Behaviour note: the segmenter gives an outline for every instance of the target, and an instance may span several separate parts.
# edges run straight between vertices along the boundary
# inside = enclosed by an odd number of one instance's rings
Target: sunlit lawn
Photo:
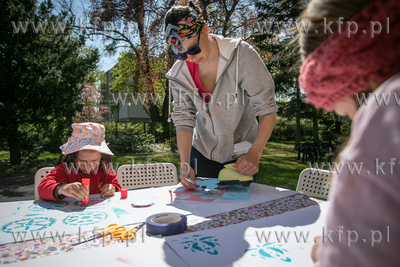
[[[59,156],[59,154],[45,153],[40,153],[40,156],[39,154],[38,159],[44,159],[48,158],[57,159]],[[10,153],[7,151],[0,151],[0,160],[10,159]]]
[[[297,151],[293,150],[294,144],[279,143],[269,142],[264,150],[263,155],[260,161],[260,170],[257,176],[257,182],[263,184],[295,190],[297,185],[298,177],[302,170],[308,167],[306,163],[301,163],[301,160],[297,160]],[[168,152],[167,153],[132,156],[117,156],[113,157],[113,167],[117,164],[119,166],[129,164],[132,162],[137,164],[144,163],[154,163],[169,162],[178,167],[180,160],[176,153]],[[41,159],[50,158],[56,158],[60,155],[55,154],[43,153],[37,158]],[[0,151],[0,160],[9,159],[9,152]]]

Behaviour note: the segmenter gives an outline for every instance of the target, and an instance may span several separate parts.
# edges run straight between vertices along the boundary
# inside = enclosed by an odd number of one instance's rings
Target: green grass
[[[7,151],[0,151],[0,160],[2,160],[9,159],[10,157],[10,153]]]
[[[257,175],[257,182],[263,184],[295,190],[297,186],[297,182],[301,171],[308,167],[307,164],[301,163],[301,160],[297,160],[297,151],[293,150],[294,146],[294,143],[290,143],[286,144],[280,143],[269,142],[265,148],[262,156],[260,160],[259,171]]]
[[[59,154],[44,153],[40,153],[38,157],[38,159],[44,159],[48,158],[57,159],[59,156]],[[7,151],[0,151],[0,160],[10,159],[10,153]]]
[[[302,170],[308,167],[307,164],[302,164],[301,160],[297,160],[297,151],[293,151],[294,143],[281,143],[269,142],[265,148],[260,161],[259,172],[257,175],[257,182],[263,184],[295,190],[299,176]],[[118,162],[118,166],[129,164],[131,164],[133,158],[135,164],[146,163],[147,158],[152,160],[148,163],[154,163],[169,162],[178,167],[180,160],[176,153],[168,152],[167,153],[143,155],[137,156],[117,156],[113,157],[113,163],[114,167]],[[42,153],[44,154],[40,154],[39,159],[52,158],[56,158],[60,155],[56,154]],[[9,152],[0,151],[0,160],[9,159]]]

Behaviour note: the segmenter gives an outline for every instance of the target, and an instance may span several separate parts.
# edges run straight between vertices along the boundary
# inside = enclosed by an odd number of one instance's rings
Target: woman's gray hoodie
[[[173,96],[173,112],[171,116],[177,131],[185,131],[193,133],[193,146],[207,158],[222,163],[232,160],[234,143],[245,141],[254,142],[257,134],[258,127],[256,117],[262,118],[267,115],[272,115],[276,116],[277,108],[274,98],[274,83],[265,65],[254,48],[246,42],[239,39],[225,38],[221,36],[210,34],[217,42],[220,54],[217,73],[217,81],[208,104],[201,98],[187,66],[186,61],[177,61],[165,76],[169,79],[169,89]],[[237,95],[237,103],[234,102]]]

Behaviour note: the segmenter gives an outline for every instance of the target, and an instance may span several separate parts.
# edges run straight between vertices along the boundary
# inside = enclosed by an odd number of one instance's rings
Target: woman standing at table
[[[396,0],[313,0],[308,5],[302,18],[306,25],[311,22],[308,33],[301,32],[299,42],[304,61],[299,79],[300,86],[308,93],[307,101],[317,108],[322,108],[353,119],[350,137],[346,146],[339,155],[339,162],[344,166],[335,179],[327,225],[312,252],[313,259],[317,266],[399,266],[400,230],[400,181],[399,177],[400,145],[400,48],[400,2]],[[364,101],[361,93],[371,93],[369,99]],[[333,34],[323,34],[328,24]],[[346,167],[346,163],[350,166],[358,166],[358,171]],[[337,25],[343,24],[339,32]],[[333,18],[331,23],[325,18]]]
[[[172,116],[177,132],[177,142],[181,160],[183,173],[181,181],[183,185],[189,188],[196,187],[182,178],[188,178],[194,181],[195,176],[217,177],[224,164],[234,162],[233,144],[248,140],[252,145],[249,151],[238,159],[234,166],[239,173],[251,176],[258,172],[259,160],[263,150],[273,130],[277,109],[274,97],[274,83],[265,65],[255,50],[248,43],[243,41],[211,34],[208,26],[201,15],[201,10],[190,0],[188,6],[181,5],[170,9],[165,16],[165,38],[178,60],[166,74],[174,100],[174,108]],[[256,117],[260,118],[257,126]],[[179,3],[184,5],[186,0]],[[193,168],[197,169],[196,175]]]

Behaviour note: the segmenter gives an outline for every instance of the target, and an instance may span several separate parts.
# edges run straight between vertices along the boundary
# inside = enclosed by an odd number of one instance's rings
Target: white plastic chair
[[[34,184],[35,189],[34,194],[35,200],[40,200],[40,198],[38,192],[38,186],[43,178],[45,178],[50,172],[55,167],[45,167],[38,170],[35,175]]]
[[[298,191],[308,196],[326,199],[328,198],[329,191],[330,189],[332,176],[334,172],[328,170],[324,170],[311,168],[307,168],[302,171],[299,177],[298,183],[296,191]]]
[[[122,188],[127,190],[133,189],[149,187],[158,187],[162,186],[175,185],[178,183],[177,172],[175,165],[168,163],[154,163],[150,164],[139,164],[123,165],[119,167],[117,171],[117,175],[118,181]]]

